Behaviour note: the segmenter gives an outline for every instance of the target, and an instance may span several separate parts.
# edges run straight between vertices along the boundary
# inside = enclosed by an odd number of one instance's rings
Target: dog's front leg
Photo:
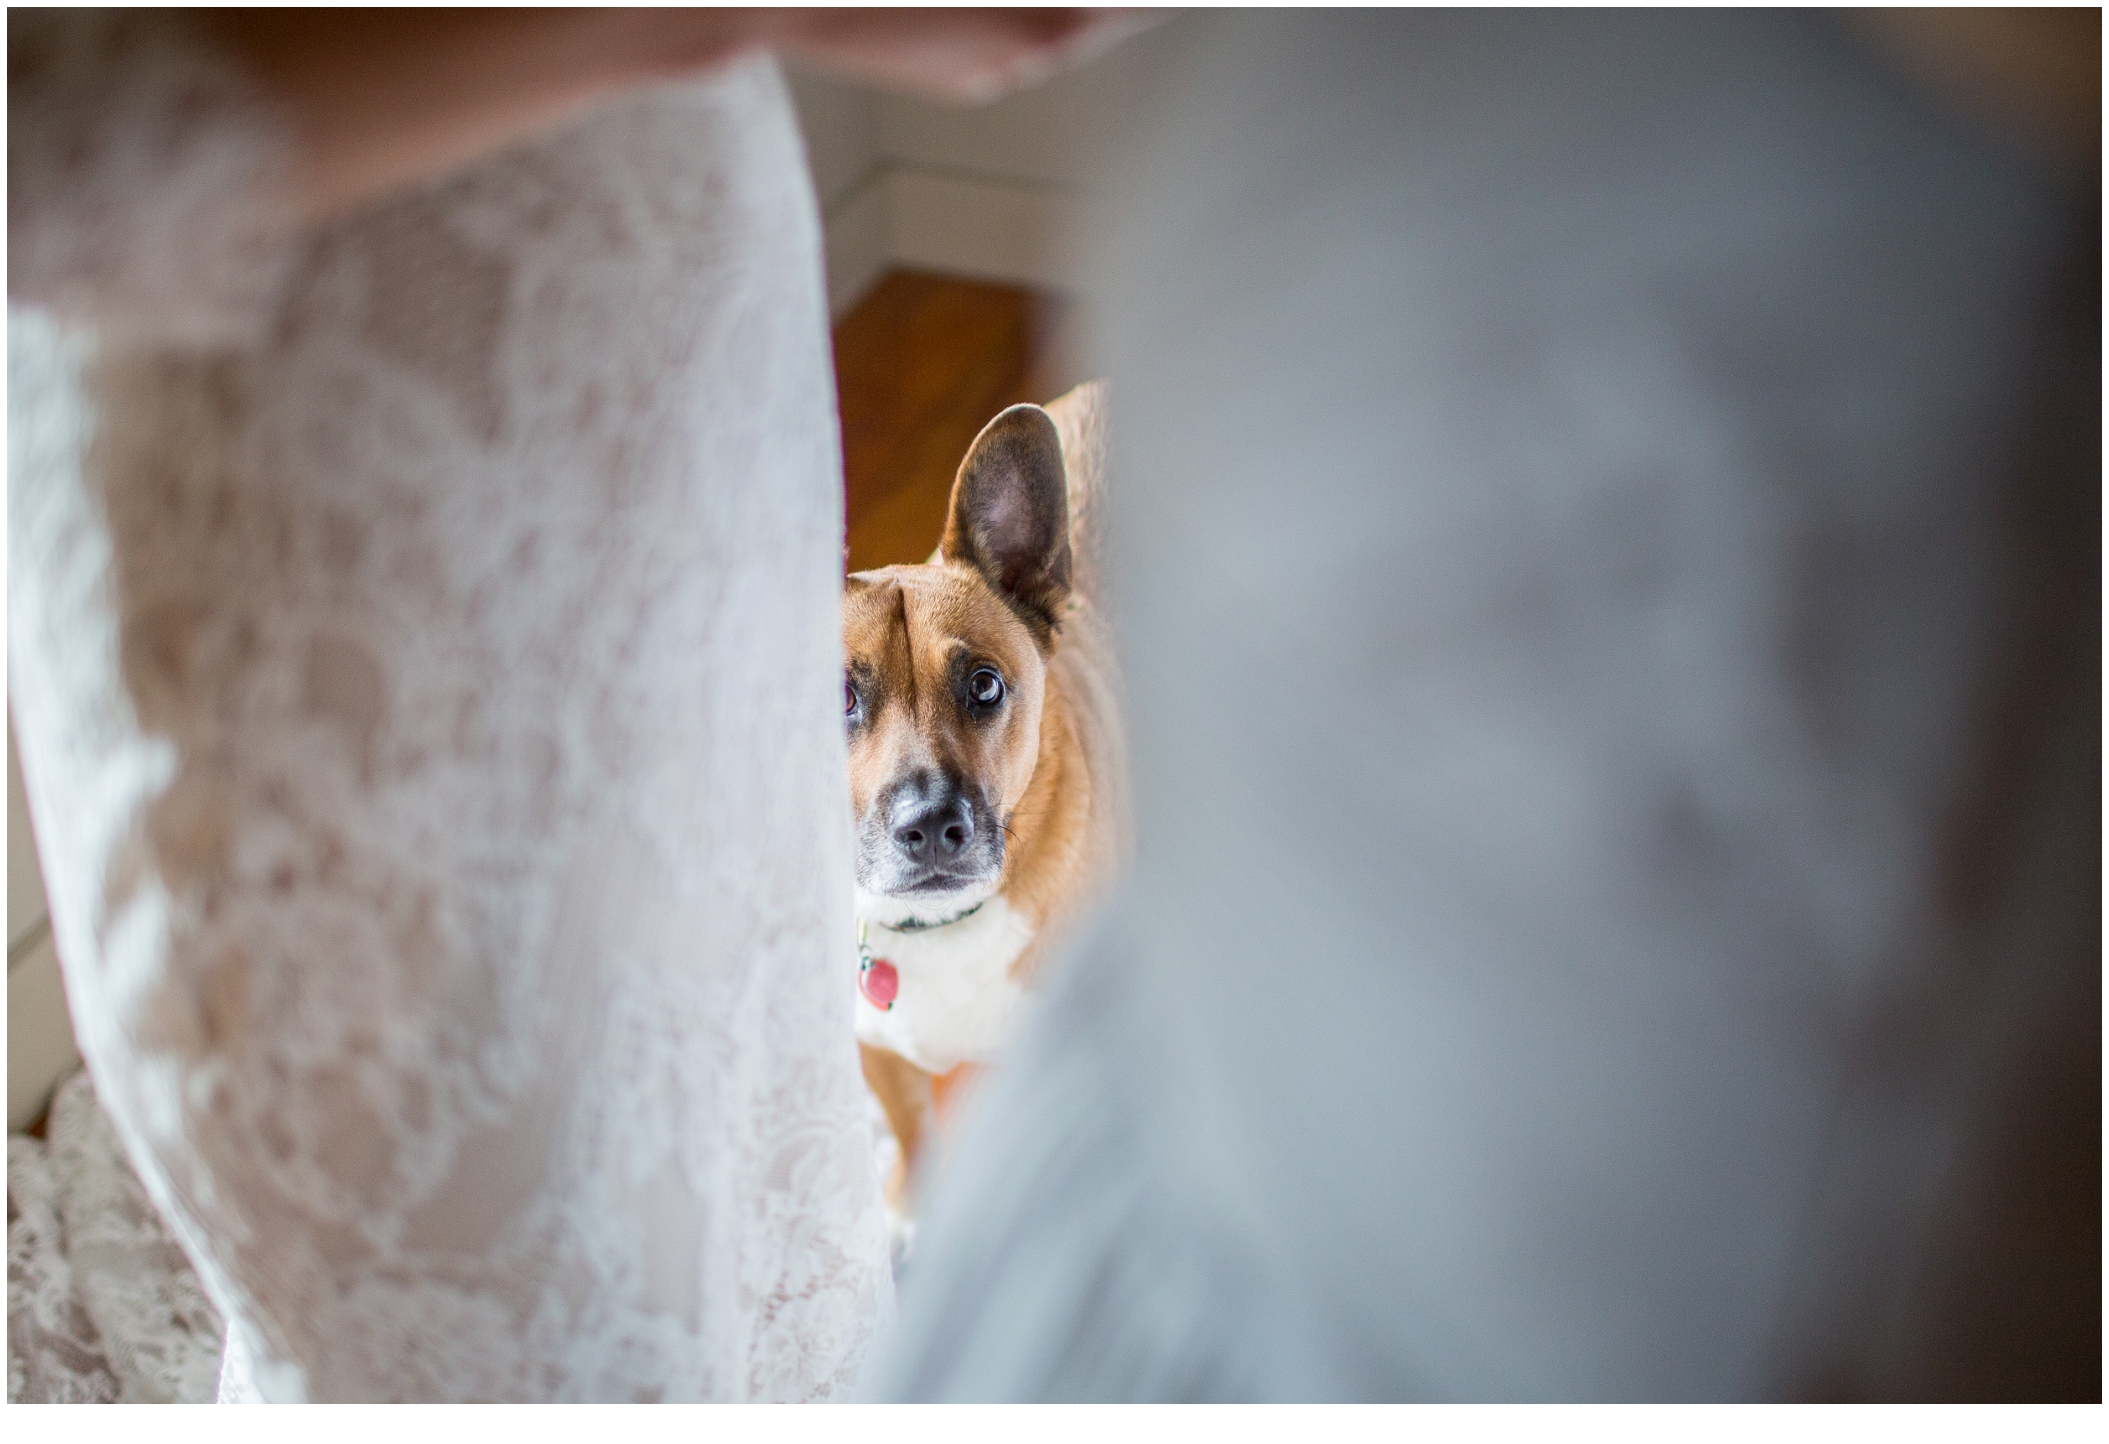
[[[884,1191],[889,1211],[904,1218],[910,1214],[909,1181],[919,1142],[931,1119],[933,1084],[931,1075],[893,1052],[859,1043],[864,1077],[882,1106],[899,1148],[899,1158]]]

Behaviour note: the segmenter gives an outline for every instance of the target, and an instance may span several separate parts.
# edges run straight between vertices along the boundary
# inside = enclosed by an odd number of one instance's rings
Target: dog
[[[956,475],[939,552],[927,563],[850,574],[844,587],[845,711],[856,834],[857,1034],[865,1076],[900,1148],[885,1194],[898,1242],[910,1226],[909,1175],[932,1116],[933,1078],[998,1055],[1047,957],[1113,878],[1128,846],[1126,771],[1113,647],[1093,598],[1108,388],[1091,381],[1042,407],[1015,405],[992,419],[974,440]]]

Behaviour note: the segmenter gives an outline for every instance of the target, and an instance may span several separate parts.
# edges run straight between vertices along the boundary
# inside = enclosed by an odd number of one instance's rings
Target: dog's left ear
[[[961,466],[951,495],[949,516],[940,549],[943,560],[972,566],[1006,599],[1044,647],[1050,644],[1070,589],[1071,568],[1065,471],[1056,427],[1046,412],[1034,405],[1016,405],[1002,412],[980,431]]]

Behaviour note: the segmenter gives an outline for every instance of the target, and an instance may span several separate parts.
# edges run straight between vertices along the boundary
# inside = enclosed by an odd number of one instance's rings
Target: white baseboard
[[[1066,240],[1070,232],[1073,199],[1060,190],[912,166],[883,166],[832,210],[825,221],[831,311],[839,318],[888,268],[899,267],[1057,290],[1076,289],[1079,277]]]

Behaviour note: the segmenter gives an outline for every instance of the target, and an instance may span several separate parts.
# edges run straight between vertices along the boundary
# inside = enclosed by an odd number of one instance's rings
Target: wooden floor
[[[1048,401],[1083,378],[1069,374],[1074,309],[1057,297],[1016,287],[897,270],[886,275],[833,329],[844,454],[849,571],[927,560],[940,539],[951,485],[968,445],[985,423],[1008,404]]]

